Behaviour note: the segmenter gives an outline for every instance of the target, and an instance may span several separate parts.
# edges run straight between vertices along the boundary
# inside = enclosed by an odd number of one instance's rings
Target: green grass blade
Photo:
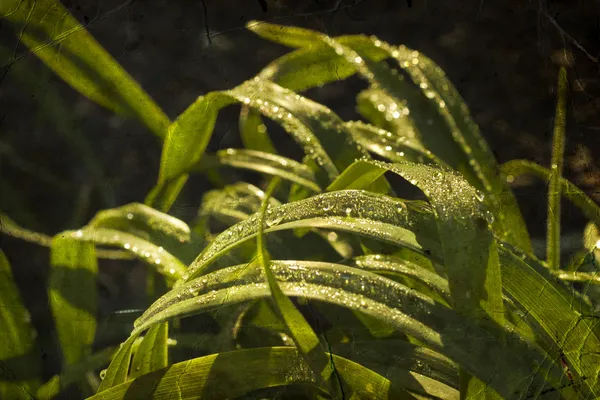
[[[30,320],[30,316],[22,301],[18,288],[14,281],[11,267],[7,258],[2,250],[0,250],[0,331],[2,335],[0,342],[0,361],[5,373],[0,381],[0,398],[11,399],[28,399],[38,386],[41,372],[35,342],[35,332]]]
[[[431,378],[452,388],[458,388],[458,374],[456,364],[446,357],[425,347],[419,346],[403,340],[391,339],[393,340],[360,340],[332,345],[332,351],[342,357],[351,358],[362,365],[375,365],[370,369],[377,370],[382,369],[379,373],[384,374],[385,369],[389,373],[389,366],[394,365],[397,369],[413,371]],[[357,348],[364,349],[364,351],[356,352]]]
[[[598,224],[600,220],[600,207],[594,201],[575,185],[564,178],[560,176],[560,188],[561,194],[581,210],[581,211],[590,222]],[[521,175],[532,175],[544,181],[549,181],[552,174],[552,171],[535,163],[525,160],[512,160],[502,165],[501,169],[507,180],[512,182],[517,177]]]
[[[442,263],[443,257],[433,215],[425,210],[420,210],[423,206],[422,202],[401,201],[382,195],[361,191],[348,190],[320,194],[304,200],[286,204],[273,208],[266,221],[267,226],[265,233],[296,228],[321,228],[345,231],[376,238],[380,240],[411,248],[422,253],[426,251]],[[238,245],[257,236],[258,216],[255,214],[218,235],[203,251],[190,266],[185,281],[201,275],[210,268],[210,264]]]
[[[333,39],[314,31],[259,22],[251,22],[246,26],[253,32],[272,41],[293,47],[300,46],[322,53],[333,51],[354,66],[355,70],[374,87],[386,94],[390,101],[379,102],[375,109],[387,110],[389,106],[394,108],[390,114],[392,119],[402,117],[404,110],[408,110],[416,132],[426,148],[464,175],[472,186],[494,195],[488,200],[498,216],[496,222],[507,241],[529,251],[531,247],[528,234],[514,196],[505,183],[496,174],[497,166],[492,153],[482,139],[476,126],[470,118],[467,107],[439,67],[429,59],[405,47],[395,48],[375,38],[367,38],[363,36],[353,36]],[[385,51],[409,74],[416,85],[408,82],[394,69],[378,61],[387,57],[378,56]]]
[[[268,135],[266,126],[263,123],[260,113],[244,105],[241,109],[239,123],[239,128],[242,142],[245,148],[268,153],[276,154],[277,152],[273,144]]]
[[[448,357],[505,396],[514,399],[530,390],[541,390],[549,381],[558,386],[568,380],[559,365],[538,350],[510,333],[505,340],[501,339],[505,331],[500,326],[492,324],[484,328],[474,320],[436,303],[431,299],[398,283],[375,274],[346,266],[318,262],[296,261],[272,261],[271,267],[283,292],[287,295],[306,297],[312,301],[321,301],[357,311],[386,322],[400,331],[410,334],[433,350]],[[165,319],[199,313],[250,300],[269,296],[269,289],[261,270],[243,265],[220,270],[188,282],[168,293],[156,302],[136,321],[134,335]]]
[[[49,294],[50,304],[56,327],[65,365],[71,365],[90,354],[96,331],[96,318],[97,304],[96,277],[98,270],[94,244],[82,242],[69,235],[58,235],[53,238],[51,249],[51,271],[49,281]]]
[[[114,355],[108,367],[104,373],[104,377],[98,389],[98,393],[103,392],[128,380],[128,374],[131,362],[131,356],[134,342],[137,336],[130,336],[125,342],[121,344],[119,350]]]
[[[418,141],[409,139],[407,136],[403,136],[369,124],[366,124],[360,121],[350,121],[345,124],[352,134],[357,142],[368,150],[392,162],[410,162],[432,164],[449,167],[432,153],[428,150],[422,147]]]
[[[5,214],[0,211],[0,233],[2,233],[28,242],[37,244],[44,247],[50,247],[52,243],[52,239],[50,236],[23,228]],[[98,258],[113,259],[129,259],[134,258],[125,252],[114,250],[96,250],[96,254]]]
[[[552,145],[551,167],[551,171],[548,189],[547,238],[547,260],[548,264],[551,269],[558,269],[560,266],[560,214],[561,185],[560,183],[564,161],[565,132],[566,120],[566,101],[568,86],[566,69],[561,66],[558,79],[557,102]]]
[[[177,279],[185,274],[186,266],[178,259],[161,247],[139,237],[125,232],[111,229],[91,227],[76,231],[64,231],[56,237],[72,238],[79,242],[107,246],[116,246],[121,248],[147,264],[161,274],[169,279]]]
[[[361,256],[353,258],[353,265],[359,268],[393,279],[399,277],[408,278],[408,282],[402,279],[400,282],[444,304],[451,304],[450,290],[448,285],[448,281],[435,273],[425,269],[412,262],[398,257],[376,254],[372,255]]]
[[[558,362],[563,356],[575,380],[574,385],[584,395],[594,398],[600,395],[600,334],[597,322],[597,316],[593,309],[584,303],[577,300],[569,289],[554,277],[547,268],[533,258],[508,245],[499,247],[499,252],[502,269],[504,290],[516,300],[527,314],[535,319],[553,341],[556,351],[555,356]]]
[[[444,261],[451,295],[453,308],[461,314],[480,320],[484,323],[491,320],[501,325],[504,324],[501,275],[495,241],[486,219],[491,213],[482,209],[482,203],[477,196],[482,196],[460,176],[450,171],[417,164],[388,164],[380,162],[358,161],[343,172],[349,175],[354,168],[362,172],[356,177],[361,180],[368,175],[367,169],[382,173],[389,170],[399,175],[421,189],[431,201],[435,211],[437,224],[442,244]],[[484,390],[487,396],[496,396],[482,382],[472,381],[465,376],[467,387],[465,392],[461,386],[461,394],[468,395]]]
[[[199,217],[213,217],[232,225],[246,218],[259,210],[264,193],[261,189],[251,184],[243,182],[239,182],[218,190],[213,190],[206,193],[203,198],[199,212]],[[271,206],[277,206],[281,204],[277,199],[271,197],[269,200]]]
[[[309,189],[314,192],[320,192],[321,189],[317,183],[314,172],[307,166],[294,160],[274,154],[260,151],[243,149],[227,149],[218,151],[213,158],[205,157],[196,170],[202,171],[220,166],[226,166],[246,169],[281,178],[300,185]]]
[[[29,230],[20,226],[14,221],[5,214],[0,211],[0,231],[5,234],[20,239],[46,247],[50,247],[52,240],[50,236],[40,233]]]
[[[309,369],[296,349],[292,347],[266,347],[220,353],[185,361],[125,383],[110,390],[89,398],[89,400],[117,400],[126,397],[160,400],[173,399],[188,400],[201,398],[207,400],[219,400],[227,398],[237,398],[257,389],[282,386],[293,384],[314,385],[315,381]],[[339,367],[341,373],[359,398],[369,399],[374,398],[382,399],[411,398],[405,391],[397,387],[386,378],[342,357],[332,355],[334,361]]]
[[[140,86],[68,11],[60,2],[55,0],[29,1],[7,0],[0,7],[0,15],[12,23],[22,42],[51,69],[72,87],[95,102],[118,113],[136,117],[158,136],[163,139],[170,121],[160,108]]]
[[[186,264],[192,261],[203,247],[204,243],[201,238],[194,234],[186,223],[174,217],[139,203],[133,203],[120,207],[101,211],[94,216],[85,229],[104,228],[119,231],[139,237],[153,244],[162,248]]]
[[[136,351],[132,361],[130,378],[135,378],[148,373],[167,367],[168,363],[168,349],[167,345],[168,335],[168,322],[162,322],[151,327],[144,337],[141,343]]]
[[[318,378],[319,385],[324,384],[329,394],[337,398],[343,399],[345,395],[352,395],[345,392],[344,383],[339,378],[332,360],[326,355],[319,339],[311,327],[300,312],[288,297],[282,292],[270,267],[270,257],[264,241],[264,228],[269,204],[268,200],[279,183],[279,178],[274,178],[269,185],[261,206],[258,224],[257,247],[257,254],[268,284],[275,310],[283,321],[296,346]]]
[[[372,189],[372,186],[378,182],[385,172],[385,170],[372,168],[366,163],[354,163],[343,171],[326,189],[328,192],[348,189],[363,190],[369,190],[373,192],[378,192]],[[382,193],[386,194],[387,190]]]
[[[163,211],[167,211],[175,200],[187,178],[187,173],[201,158],[212,133],[219,109],[235,102],[245,104],[280,124],[327,173],[331,180],[356,159],[366,155],[353,140],[350,134],[345,131],[342,120],[325,107],[268,81],[255,78],[227,92],[213,92],[201,97],[194,103],[169,127],[169,132],[163,150],[158,183],[146,200],[146,204],[150,204]]]
[[[113,209],[100,211],[95,216],[88,225],[89,227],[114,229],[126,232],[144,232],[148,233],[153,232],[162,234],[182,243],[191,241],[189,226],[184,222],[167,214],[162,213],[143,204],[137,203],[133,203]]]

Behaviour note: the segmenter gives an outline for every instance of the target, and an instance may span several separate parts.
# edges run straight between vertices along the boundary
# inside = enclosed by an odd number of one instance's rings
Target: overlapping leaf
[[[168,210],[186,181],[188,171],[200,160],[211,136],[218,113],[220,109],[235,102],[245,104],[279,123],[327,173],[330,179],[335,178],[340,171],[365,154],[345,129],[341,120],[327,108],[268,81],[255,78],[229,91],[223,92],[212,92],[199,98],[170,126],[163,150],[158,183],[145,202],[163,210]]]
[[[385,111],[392,107],[391,114],[393,119],[410,113],[411,126],[416,127],[414,132],[427,149],[464,175],[473,186],[493,195],[488,200],[497,215],[496,223],[508,241],[526,250],[530,249],[529,237],[514,197],[497,172],[497,166],[493,155],[480,135],[477,127],[471,119],[467,108],[456,90],[436,64],[419,53],[403,46],[395,47],[377,39],[360,36],[349,36],[333,39],[317,32],[265,23],[249,22],[248,28],[262,37],[288,46],[305,48],[321,55],[333,52],[348,63],[383,96],[389,99],[379,102],[376,108]],[[412,79],[415,85],[409,83],[394,69],[379,61],[385,58],[392,58]],[[272,64],[271,69],[282,68],[284,61]],[[295,78],[302,81],[301,72],[297,72]],[[329,54],[322,59],[329,59]]]
[[[94,244],[80,241],[69,235],[58,235],[52,240],[51,253],[51,263],[52,267],[49,282],[49,297],[65,365],[71,365],[90,354],[96,331],[96,316],[98,295],[96,288],[97,263]]]

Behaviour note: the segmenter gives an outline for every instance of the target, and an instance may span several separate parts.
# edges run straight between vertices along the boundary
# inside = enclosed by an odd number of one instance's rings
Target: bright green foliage
[[[120,114],[136,117],[158,136],[162,138],[166,136],[166,129],[170,122],[168,118],[141,87],[68,11],[58,0],[5,0],[0,7],[0,16],[9,20],[12,24],[21,41],[51,69],[76,90],[97,103]]]
[[[49,400],[72,384],[98,391],[93,399],[155,398],[172,399],[274,398],[280,395],[292,398],[413,399],[507,398],[579,399],[600,397],[600,353],[598,256],[600,207],[561,175],[565,126],[565,96],[559,95],[551,170],[520,159],[498,166],[461,97],[437,64],[417,51],[360,35],[332,37],[310,30],[253,21],[248,28],[262,37],[295,49],[266,66],[257,76],[232,89],[202,95],[171,123],[152,101],[57,1],[3,2],[1,14],[21,30],[26,19],[31,22],[19,37],[54,71],[85,96],[117,112],[135,116],[164,140],[158,182],[142,204],[136,203],[100,212],[85,226],[50,237],[27,230],[1,213],[3,233],[51,248],[50,300],[64,362],[62,373],[40,386],[36,364],[28,371],[16,369],[14,382],[0,381],[0,397],[20,398],[27,392]],[[133,324],[133,330],[120,348],[91,353],[98,323],[96,283],[97,258],[139,259],[149,267],[150,275],[164,278],[164,288]],[[0,333],[8,339],[0,343],[1,363],[19,366],[35,353],[34,338],[5,256],[0,253]],[[549,180],[548,262],[537,259],[509,183],[523,173]],[[370,85],[356,96],[356,108],[366,121],[346,121],[298,92],[357,75]],[[575,203],[587,218],[584,248],[565,268],[559,268],[560,194]],[[205,174],[218,188],[205,192],[195,221],[183,221],[168,215],[190,174]],[[244,148],[205,153],[221,108],[241,104],[239,126]],[[277,155],[277,141],[267,132],[263,117],[275,121],[306,153],[300,161]],[[220,168],[241,168],[272,180],[272,185],[225,181]],[[392,177],[402,179],[422,192],[421,200],[411,199],[392,184]],[[211,328],[194,326],[194,333],[182,332],[186,317],[210,319]],[[566,70],[560,70],[559,94],[566,88]],[[108,364],[99,386],[94,372]],[[204,354],[190,356],[188,350],[203,346]]]
[[[51,263],[52,267],[49,282],[49,299],[55,321],[64,361],[66,365],[71,365],[79,361],[91,352],[91,347],[95,338],[96,326],[97,295],[96,290],[96,277],[98,269],[94,246],[93,244],[80,241],[68,235],[59,234],[53,239],[51,249]]]
[[[35,332],[31,326],[29,313],[23,304],[17,287],[14,282],[11,267],[5,254],[0,249],[0,331],[2,335],[0,342],[0,356],[4,373],[0,382],[0,398],[26,399],[39,383],[39,363],[35,341]]]

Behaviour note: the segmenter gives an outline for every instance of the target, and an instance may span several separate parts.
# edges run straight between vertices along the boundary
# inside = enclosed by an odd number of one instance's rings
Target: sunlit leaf
[[[96,327],[96,317],[98,296],[96,288],[96,277],[98,270],[94,244],[80,241],[68,235],[58,235],[53,238],[51,249],[51,270],[49,282],[49,294],[50,304],[56,327],[64,361],[68,365],[72,365],[91,353],[91,347],[95,339]]]
[[[14,281],[10,264],[3,251],[0,250],[0,330],[2,338],[0,342],[0,364],[2,368],[0,383],[0,398],[7,399],[28,399],[39,384],[40,368],[35,341],[36,334],[30,321],[30,316],[28,311],[24,306],[18,289]]]
[[[104,372],[103,380],[98,389],[98,393],[101,393],[111,388],[127,381],[131,360],[132,349],[136,338],[136,336],[130,336],[127,341],[121,344],[117,352],[115,353],[109,366]]]
[[[305,165],[291,159],[274,154],[254,150],[240,149],[227,149],[218,151],[214,157],[205,157],[203,162],[196,169],[201,171],[219,166],[227,166],[251,170],[274,176],[280,177],[291,182],[296,183],[310,189],[314,192],[318,192],[322,190],[317,183],[315,175],[313,171]]]
[[[425,147],[438,157],[465,176],[471,185],[493,195],[487,200],[497,216],[496,223],[506,240],[526,250],[531,250],[529,237],[523,220],[513,195],[497,172],[497,165],[493,155],[470,117],[467,107],[456,90],[435,63],[417,52],[403,46],[394,47],[374,37],[351,36],[332,38],[314,31],[259,22],[248,22],[247,28],[264,38],[293,47],[304,47],[320,54],[332,52],[344,58],[385,99],[376,102],[376,110],[389,112],[390,119],[403,118],[410,114],[410,125],[415,127],[414,133]],[[397,70],[380,61],[389,56],[411,77],[413,83],[408,82]],[[387,57],[380,55],[387,52]]]
[[[89,400],[114,400],[129,396],[136,398],[163,400],[176,398],[182,400],[203,398],[218,400],[226,398],[236,398],[256,389],[296,384],[315,385],[314,377],[296,349],[292,347],[268,347],[220,353],[185,361],[125,383],[91,398]],[[407,394],[404,390],[380,375],[353,362],[332,354],[332,361],[359,398],[374,398],[387,399],[406,398]]]
[[[471,318],[465,317],[396,282],[369,272],[335,264],[301,261],[271,261],[271,268],[285,294],[339,305],[349,309],[359,311],[388,323],[400,330],[413,336],[434,350],[448,357],[504,395],[538,390],[546,385],[546,379],[556,385],[567,379],[558,364],[516,336],[507,333],[505,341],[500,338],[504,335],[503,327],[491,324],[484,329]],[[260,269],[241,265],[220,270],[185,283],[155,302],[135,323],[134,335],[161,321],[171,318],[194,314],[270,295],[268,286]],[[522,381],[524,372],[528,377],[527,382]]]
[[[261,206],[258,224],[257,247],[257,255],[269,288],[270,294],[276,311],[282,320],[296,346],[318,378],[317,383],[324,384],[329,394],[335,397],[343,397],[345,384],[336,373],[335,366],[325,352],[326,349],[304,317],[288,297],[284,294],[279,286],[270,266],[270,257],[264,241],[264,226],[269,204],[268,200],[279,183],[279,178],[274,178],[270,183]]]
[[[179,260],[163,248],[129,233],[105,228],[98,228],[91,227],[75,231],[66,231],[56,236],[59,237],[73,239],[79,242],[107,246],[115,246],[121,248],[147,264],[161,274],[170,279],[176,279],[182,276],[186,270],[186,266]]]
[[[7,0],[0,7],[0,15],[11,22],[19,38],[29,49],[66,82],[88,98],[118,113],[136,117],[146,125],[158,136],[162,138],[166,136],[166,131],[170,121],[160,108],[129,74],[111,56],[68,11],[60,2],[55,0],[31,1]]]
[[[163,322],[152,327],[147,333],[136,351],[132,361],[130,378],[134,378],[163,368],[168,365],[168,350],[167,346],[168,334],[168,322]]]
[[[220,109],[235,102],[245,104],[280,124],[327,173],[330,180],[334,179],[340,171],[352,163],[355,159],[366,155],[353,140],[350,134],[346,132],[341,119],[325,107],[268,81],[254,78],[229,91],[213,92],[199,98],[170,126],[163,150],[158,183],[145,202],[165,211],[169,209],[186,181],[188,171],[200,160],[210,138]]]

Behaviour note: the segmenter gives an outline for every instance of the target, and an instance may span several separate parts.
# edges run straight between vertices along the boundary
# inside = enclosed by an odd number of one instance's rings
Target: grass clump
[[[202,95],[173,121],[58,2],[48,0],[33,8],[28,2],[11,2],[3,16],[15,25],[21,39],[45,64],[83,95],[115,112],[137,118],[162,140],[162,157],[157,182],[144,201],[98,212],[86,226],[49,237],[27,230],[2,214],[2,232],[51,248],[51,270],[48,291],[64,369],[46,383],[41,382],[35,337],[5,254],[0,254],[0,330],[0,358],[14,373],[0,382],[0,398],[53,398],[74,384],[92,399],[154,398],[207,399],[240,398],[507,398],[600,398],[600,336],[597,294],[580,288],[599,283],[594,274],[598,243],[598,206],[561,176],[564,141],[565,90],[559,91],[551,170],[520,159],[499,166],[455,88],[433,61],[417,51],[360,35],[330,37],[314,31],[259,22],[248,23],[248,29],[266,39],[291,47],[292,51],[269,64],[256,77],[232,89]],[[120,346],[92,352],[98,331],[96,283],[99,259],[140,259],[148,266],[149,302]],[[547,261],[535,258],[521,212],[507,183],[522,173],[550,180]],[[357,74],[370,85],[355,98],[364,121],[344,121],[327,108],[298,93]],[[586,230],[586,247],[569,266],[560,266],[560,196],[571,199],[591,221]],[[168,214],[191,174],[204,174],[223,184],[206,193],[194,221],[182,221]],[[205,153],[221,108],[236,104],[241,107],[239,124],[244,149],[222,149],[213,154]],[[303,149],[305,157],[298,161],[280,155],[262,118],[273,120]],[[246,182],[227,183],[220,171],[223,167],[252,170],[266,180],[257,186]],[[426,200],[407,199],[389,180],[394,174],[419,189]],[[201,315],[216,329],[186,329],[182,324]],[[559,88],[566,88],[566,70],[559,71]],[[190,357],[190,348],[203,347],[205,355]]]

